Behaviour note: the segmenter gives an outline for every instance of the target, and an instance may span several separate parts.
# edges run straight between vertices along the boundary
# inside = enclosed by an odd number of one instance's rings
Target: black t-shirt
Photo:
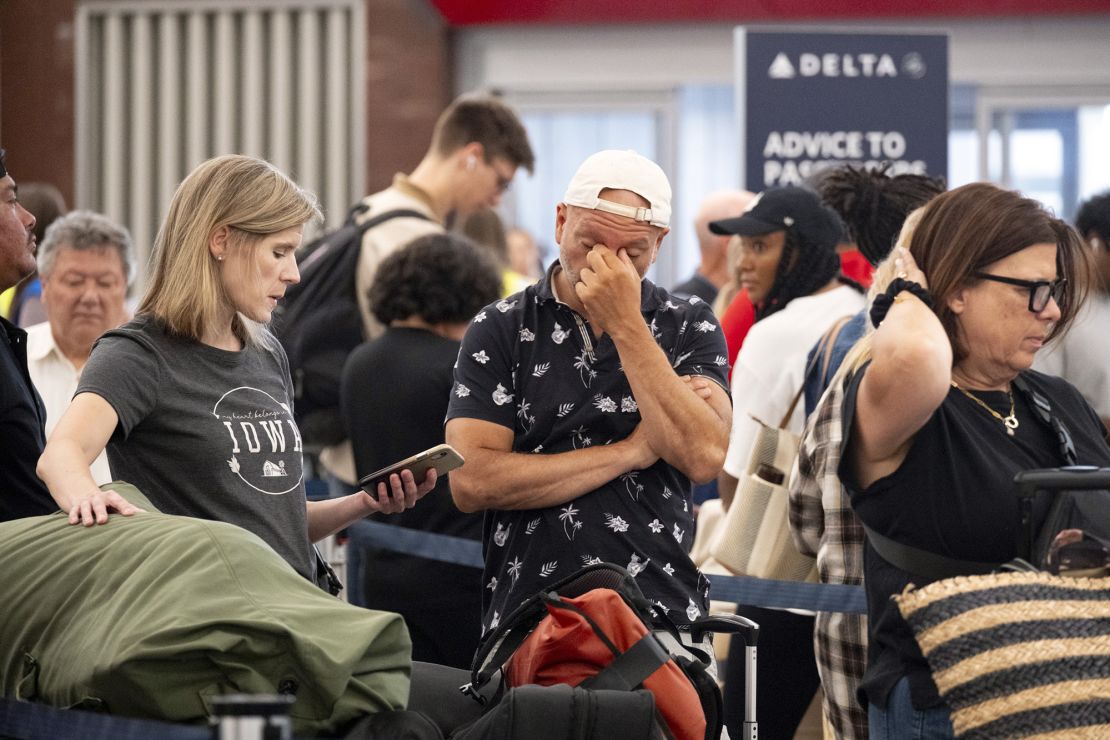
[[[692,296],[696,296],[708,304],[712,304],[719,292],[717,287],[705,277],[698,273],[694,273],[688,280],[673,287],[670,292],[672,296],[687,299]]]
[[[353,447],[357,472],[360,477],[419,452],[444,442],[444,421],[460,344],[420,328],[388,328],[382,336],[355,349],[344,368],[341,390],[342,411]],[[363,594],[365,606],[403,614],[413,641],[413,660],[468,668],[480,636],[481,598],[481,571],[477,568],[421,558],[388,550],[369,550],[364,553]],[[453,505],[448,476],[439,478],[436,487],[413,508],[399,514],[373,517],[383,523],[477,540],[481,539],[483,514],[461,512]]]
[[[1022,470],[1066,465],[1053,432],[1038,418],[1024,394],[1014,388],[1015,408],[1019,426],[1011,437],[1001,422],[954,387],[915,438],[900,468],[861,491],[849,463],[850,432],[857,391],[866,367],[850,380],[844,403],[845,450],[839,473],[850,495],[852,506],[862,521],[878,533],[899,542],[957,559],[984,562],[1004,562],[1016,557],[1020,514],[1013,477]],[[890,597],[903,591],[908,584],[925,585],[929,580],[909,574],[885,561],[867,543],[864,555],[865,586],[868,600],[869,654],[862,689],[869,702],[884,707],[892,687],[903,676],[909,676],[912,704],[919,710],[941,703],[926,662],[912,634]],[[1104,439],[1105,432],[1097,416],[1075,388],[1062,379],[1027,370],[1021,374],[1031,388],[1051,402],[1053,413],[1072,434],[1079,464],[1110,466],[1110,449]],[[1011,403],[1006,392],[973,391],[974,395],[1006,417]],[[1035,502],[1034,525],[1042,521],[1048,507],[1048,498]]]
[[[36,465],[45,445],[44,426],[46,415],[42,402],[30,378],[27,367],[27,333],[0,317],[0,521],[52,513],[58,509],[47,488],[36,474]]]
[[[389,328],[382,336],[357,348],[348,359],[344,368],[341,395],[342,410],[353,447],[357,474],[361,477],[407,457],[444,442],[444,423],[453,381],[453,368],[461,344],[425,330],[412,328]],[[399,514],[377,517],[390,524],[481,540],[482,514],[464,514],[453,505],[448,476],[439,478],[436,488],[415,507]]]

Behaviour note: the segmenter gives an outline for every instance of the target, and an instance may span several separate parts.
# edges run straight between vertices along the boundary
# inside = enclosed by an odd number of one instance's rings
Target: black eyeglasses
[[[1039,313],[1045,309],[1050,299],[1060,295],[1064,286],[1067,282],[1067,278],[1060,278],[1054,281],[1033,281],[995,275],[982,272],[974,272],[974,276],[978,278],[1026,288],[1029,292],[1028,310],[1034,313]]]

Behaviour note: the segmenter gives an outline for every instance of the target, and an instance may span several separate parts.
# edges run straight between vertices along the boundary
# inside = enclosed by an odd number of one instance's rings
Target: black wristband
[[[899,277],[892,281],[885,292],[875,297],[869,313],[872,325],[877,329],[885,318],[893,303],[895,296],[903,291],[907,291],[918,297],[929,309],[933,308],[933,301],[931,296],[923,286],[916,282]]]

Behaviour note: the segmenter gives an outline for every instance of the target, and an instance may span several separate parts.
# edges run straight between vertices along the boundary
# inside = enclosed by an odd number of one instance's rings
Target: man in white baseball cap
[[[731,421],[725,342],[708,304],[677,299],[644,278],[669,230],[672,189],[657,164],[632,151],[602,151],[586,159],[570,182],[562,202],[556,206],[556,236],[561,256],[539,283],[482,310],[468,330],[457,362],[445,438],[464,455],[467,464],[451,474],[452,495],[460,510],[486,510],[483,630],[489,630],[525,599],[585,565],[603,560],[627,567],[657,611],[684,625],[707,614],[708,582],[687,556],[694,535],[690,481],[709,481],[722,467]]]

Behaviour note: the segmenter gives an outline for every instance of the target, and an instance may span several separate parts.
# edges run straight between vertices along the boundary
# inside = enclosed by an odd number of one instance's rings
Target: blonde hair
[[[153,272],[151,281],[137,312],[152,315],[163,323],[168,332],[199,341],[206,330],[217,322],[230,303],[209,247],[213,232],[222,227],[230,227],[229,250],[241,257],[252,254],[255,247],[267,236],[320,219],[321,215],[315,196],[301,188],[267,161],[242,155],[227,155],[208,160],[193,170],[177,188],[164,221],[155,240],[151,258]],[[262,326],[237,313],[231,327],[242,342],[253,347],[264,343],[268,334]]]

